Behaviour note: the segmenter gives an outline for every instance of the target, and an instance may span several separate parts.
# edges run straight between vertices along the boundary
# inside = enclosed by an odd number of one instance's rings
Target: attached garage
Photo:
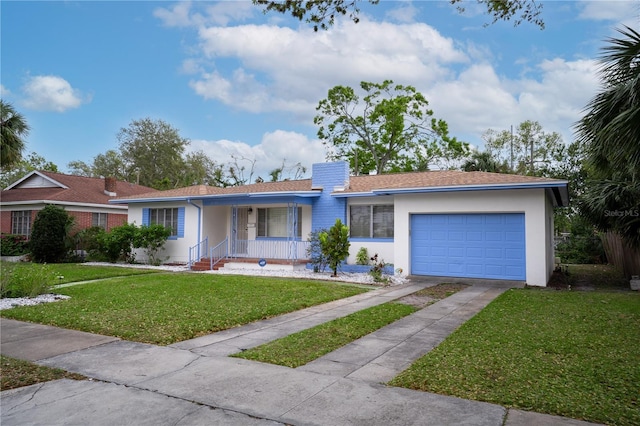
[[[525,213],[491,213],[489,214],[412,214],[410,220],[410,239],[411,275],[421,275],[497,279],[526,281]]]

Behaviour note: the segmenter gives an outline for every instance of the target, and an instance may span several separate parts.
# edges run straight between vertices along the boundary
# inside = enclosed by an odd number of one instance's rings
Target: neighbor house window
[[[394,205],[358,205],[350,207],[350,225],[349,223],[350,235],[353,238],[393,238],[394,234]]]
[[[31,216],[31,210],[26,210],[24,211],[12,211],[12,234],[30,236]]]
[[[178,236],[178,208],[160,208],[158,209],[149,209],[150,220],[149,224],[158,224],[170,229],[171,231],[171,236]]]
[[[257,236],[260,237],[281,237],[285,238],[289,236],[288,225],[293,218],[289,218],[289,207],[275,207],[273,208],[262,208],[258,209]],[[296,237],[301,239],[302,231],[301,221],[302,211],[302,207],[297,207],[297,216]]]
[[[107,213],[92,213],[92,227],[99,227],[105,229],[107,228]]]

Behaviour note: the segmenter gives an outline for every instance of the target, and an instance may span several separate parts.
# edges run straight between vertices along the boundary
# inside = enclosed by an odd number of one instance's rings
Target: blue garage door
[[[524,214],[417,214],[411,216],[411,274],[422,275],[519,280],[525,281],[525,233]]]

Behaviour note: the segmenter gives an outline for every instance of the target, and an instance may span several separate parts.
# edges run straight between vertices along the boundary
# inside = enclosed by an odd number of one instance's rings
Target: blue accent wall
[[[331,195],[335,187],[347,187],[349,183],[349,166],[347,162],[333,162],[331,163],[321,163],[313,164],[312,169],[312,188],[322,187],[323,189],[321,196],[315,199],[312,208],[312,230],[325,228],[327,229],[334,225],[335,221],[339,218],[342,222],[346,224],[346,213],[347,199],[332,197]]]

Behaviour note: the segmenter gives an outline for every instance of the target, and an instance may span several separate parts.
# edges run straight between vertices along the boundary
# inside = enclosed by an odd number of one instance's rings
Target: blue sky
[[[599,86],[595,59],[607,39],[623,24],[640,28],[640,1],[543,1],[544,31],[526,22],[518,27],[502,22],[485,27],[490,20],[475,2],[466,3],[466,12],[461,15],[446,1],[383,1],[378,5],[361,4],[361,23],[340,20],[330,30],[314,33],[310,25],[276,14],[265,15],[248,1],[211,2],[205,1],[183,2],[1,1],[1,49],[0,82],[3,99],[14,104],[31,126],[27,147],[56,164],[63,173],[72,159],[90,163],[95,156],[118,146],[116,136],[120,128],[127,127],[132,120],[148,117],[167,121],[191,141],[190,150],[203,150],[218,162],[228,162],[232,154],[255,161],[254,179],[285,162],[307,166],[324,160],[325,150],[317,138],[313,120],[316,105],[334,85],[358,86],[359,82],[388,80],[415,87],[427,97],[436,116],[448,121],[451,134],[481,148],[483,132],[490,128],[501,131],[528,119],[539,121],[546,131],[558,131],[567,143],[572,142],[572,126]]]

